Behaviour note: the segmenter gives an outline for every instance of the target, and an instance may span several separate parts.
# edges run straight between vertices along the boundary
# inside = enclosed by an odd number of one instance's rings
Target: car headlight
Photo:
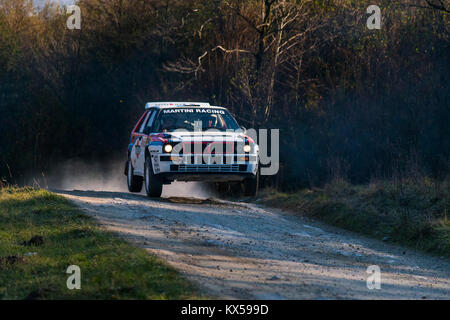
[[[164,147],[164,152],[169,153],[171,153],[173,149],[172,145],[168,144],[167,143]]]
[[[243,147],[243,151],[246,153],[250,153],[251,151],[251,146],[250,145],[246,145]]]

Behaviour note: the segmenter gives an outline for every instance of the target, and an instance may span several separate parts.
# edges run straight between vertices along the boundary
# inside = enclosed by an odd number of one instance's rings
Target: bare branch
[[[197,78],[198,73],[205,71],[202,67],[202,60],[209,54],[218,50],[219,50],[227,54],[234,53],[251,53],[250,51],[241,49],[227,49],[220,45],[218,45],[209,51],[205,51],[202,55],[197,58],[197,65],[192,60],[184,58],[174,63],[167,63],[163,65],[164,70],[171,72],[175,72],[179,73],[188,74],[194,73]]]

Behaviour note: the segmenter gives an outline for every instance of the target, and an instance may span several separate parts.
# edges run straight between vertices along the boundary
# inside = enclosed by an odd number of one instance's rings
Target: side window
[[[144,127],[145,129],[146,123],[147,123],[149,118],[152,113],[155,113],[153,112],[148,112],[148,113],[141,125],[138,131],[138,133],[143,133],[144,131]]]
[[[157,111],[155,110],[153,110],[149,120],[145,128],[145,132],[148,133],[150,133],[154,122],[157,114]]]

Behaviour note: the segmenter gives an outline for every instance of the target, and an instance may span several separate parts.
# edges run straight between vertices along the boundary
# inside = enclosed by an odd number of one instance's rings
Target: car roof
[[[223,107],[213,106],[212,107],[209,103],[201,102],[150,102],[146,104],[145,109],[156,108],[160,109],[173,108],[178,108],[195,107],[210,108],[214,108],[227,109]]]

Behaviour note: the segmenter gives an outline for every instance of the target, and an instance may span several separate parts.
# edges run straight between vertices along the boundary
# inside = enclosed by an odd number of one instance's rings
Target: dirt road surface
[[[300,217],[296,217],[280,211],[252,204],[197,199],[175,198],[151,200],[143,196],[117,192],[75,191],[59,191],[58,193],[72,200],[88,214],[97,218],[104,227],[165,260],[198,286],[207,295],[214,298],[237,299],[450,299],[450,263],[448,259],[433,257],[364,237]],[[367,268],[373,265],[379,266],[381,271],[381,289],[368,290],[367,285]]]

